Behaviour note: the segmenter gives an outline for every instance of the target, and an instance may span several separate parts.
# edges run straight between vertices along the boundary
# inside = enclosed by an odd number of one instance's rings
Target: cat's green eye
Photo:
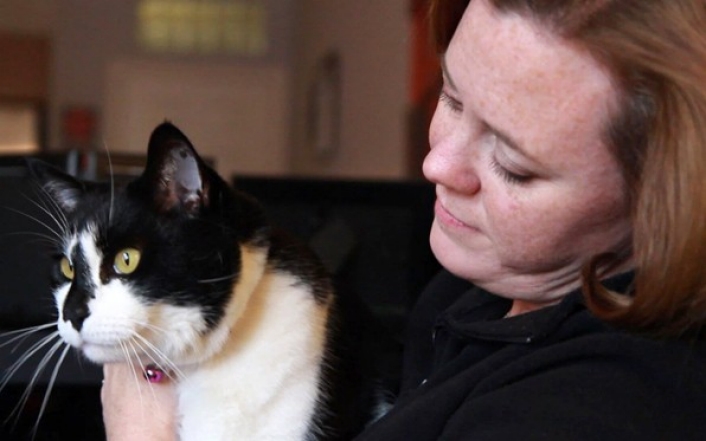
[[[141,252],[137,249],[133,248],[127,248],[117,252],[114,263],[114,270],[119,274],[124,275],[128,275],[134,272],[137,268],[139,264],[141,256]]]
[[[74,268],[71,262],[68,258],[64,256],[61,260],[60,263],[60,270],[62,274],[65,278],[69,280],[73,280],[74,276]]]

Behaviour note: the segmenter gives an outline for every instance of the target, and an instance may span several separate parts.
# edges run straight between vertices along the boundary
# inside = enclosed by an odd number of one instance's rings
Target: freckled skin
[[[553,302],[580,283],[580,266],[592,255],[618,247],[631,233],[624,183],[617,164],[602,141],[603,127],[614,109],[615,92],[609,75],[588,53],[548,33],[525,17],[497,12],[484,0],[474,0],[470,4],[444,57],[446,74],[444,91],[460,108],[440,102],[430,128],[431,149],[424,163],[424,175],[437,185],[437,214],[430,237],[433,250],[443,265],[456,274],[492,291],[516,300],[513,311],[522,312]],[[492,162],[515,173],[530,176],[525,182],[510,182],[497,171]],[[522,153],[510,147],[490,127],[507,134],[521,146]]]

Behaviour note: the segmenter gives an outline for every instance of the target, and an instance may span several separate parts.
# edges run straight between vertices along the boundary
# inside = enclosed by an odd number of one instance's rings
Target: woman
[[[424,175],[436,184],[438,196],[430,241],[435,254],[446,270],[426,290],[411,318],[401,395],[390,412],[357,438],[361,440],[660,439],[701,439],[706,431],[706,351],[700,331],[706,319],[706,178],[706,3],[702,0],[434,0],[432,18],[443,66],[444,86],[430,132],[431,149],[424,163]],[[132,384],[132,373],[117,366],[107,370],[104,400],[109,440],[139,439],[119,432],[131,418],[123,412],[135,401],[116,384]],[[160,439],[171,422],[169,388],[158,388],[155,420],[166,425],[134,428],[148,439]]]

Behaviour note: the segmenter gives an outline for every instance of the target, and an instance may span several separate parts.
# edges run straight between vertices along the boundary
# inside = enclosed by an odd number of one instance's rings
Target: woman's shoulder
[[[429,411],[449,406],[443,431],[447,433],[477,434],[479,439],[567,439],[600,440],[634,439],[649,440],[678,439],[701,439],[706,432],[706,344],[701,341],[655,339],[596,324],[592,325],[587,321],[584,332],[578,332],[569,338],[540,340],[524,344],[510,343],[497,350],[489,350],[480,360],[477,355],[488,348],[487,342],[477,345],[471,344],[424,385],[429,390],[418,397],[418,406],[425,400]],[[437,401],[427,397],[455,395],[459,398],[458,405],[449,405],[448,398]],[[581,319],[583,312],[569,318],[569,322]]]
[[[572,293],[556,306],[512,319],[493,319],[498,305],[479,289],[446,273],[440,273],[421,296],[414,314],[405,355],[404,395],[385,423],[380,425],[380,433],[397,433],[401,427],[414,427],[415,439],[428,439],[420,434],[428,431],[432,440],[443,432],[450,439],[464,439],[471,435],[476,439],[572,439],[595,440],[628,439],[701,439],[691,433],[706,434],[706,342],[696,340],[656,339],[613,328],[592,315],[582,302],[581,292]],[[468,319],[490,309],[492,313],[477,321]],[[430,414],[441,415],[438,419],[426,418]],[[474,310],[469,304],[482,305]]]
[[[585,365],[584,370],[596,374],[605,373],[607,384],[612,379],[616,387],[632,384],[637,388],[643,388],[653,394],[673,395],[684,398],[691,395],[704,406],[701,410],[702,415],[706,418],[706,340],[694,338],[663,338],[635,333],[607,326],[597,325],[591,328],[594,332],[587,332],[557,344],[554,350],[561,351],[565,360],[582,360]]]
[[[551,431],[557,437],[572,434],[573,439],[641,439],[645,440],[678,439],[701,439],[706,433],[706,344],[700,341],[660,340],[611,329],[600,331],[595,327],[593,331],[531,351],[499,367],[482,382],[487,387],[486,394],[469,393],[458,414],[473,415],[493,408],[497,410],[508,407],[510,395],[523,396],[522,401],[514,404],[513,409],[529,418],[507,428],[496,426],[494,430],[515,430],[517,434],[527,431],[538,431],[543,423],[551,424]],[[549,421],[546,417],[548,411],[552,416]]]

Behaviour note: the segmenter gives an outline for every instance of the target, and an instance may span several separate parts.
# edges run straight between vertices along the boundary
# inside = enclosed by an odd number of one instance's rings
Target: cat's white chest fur
[[[117,282],[101,285],[98,274],[102,257],[95,244],[94,235],[90,229],[72,244],[82,244],[81,253],[90,256],[88,273],[95,279],[96,294],[87,304],[91,312],[79,331],[61,317],[60,330],[62,337],[82,348],[85,355],[97,362],[123,361],[126,354],[135,355],[143,348],[153,360],[174,369],[174,379],[177,383],[180,439],[184,441],[276,440],[281,441],[304,441],[311,430],[318,401],[321,397],[321,374],[325,349],[331,295],[325,300],[316,298],[311,286],[290,273],[268,266],[267,248],[241,246],[241,264],[238,277],[223,315],[215,328],[207,331],[205,321],[198,307],[161,304],[145,305],[127,284]],[[68,284],[56,292],[60,312],[69,289]],[[143,366],[147,361],[133,361],[133,366]]]
[[[181,422],[180,434],[182,441],[269,440],[303,440],[310,429],[310,425],[320,391],[320,378],[326,331],[327,307],[316,302],[310,288],[286,273],[266,272],[249,298],[247,306],[230,333],[221,351],[192,371],[186,370],[178,387]]]

